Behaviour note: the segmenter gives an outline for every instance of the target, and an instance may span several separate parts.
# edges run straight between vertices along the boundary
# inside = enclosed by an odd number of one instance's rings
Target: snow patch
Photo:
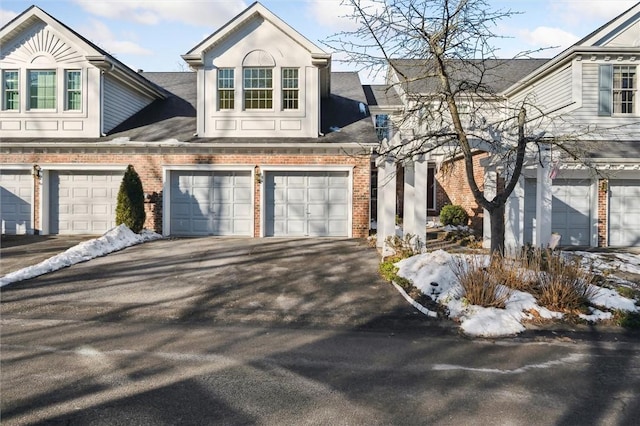
[[[101,256],[141,243],[162,238],[162,236],[152,231],[144,230],[139,234],[134,233],[125,225],[120,225],[113,228],[107,232],[101,237],[83,242],[73,247],[38,264],[21,269],[8,274],[0,278],[0,287],[16,282],[32,278]]]

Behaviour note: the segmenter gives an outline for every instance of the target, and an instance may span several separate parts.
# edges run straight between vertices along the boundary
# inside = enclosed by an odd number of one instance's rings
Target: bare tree
[[[388,77],[396,77],[390,83],[404,94],[405,111],[397,124],[399,131],[396,140],[381,147],[380,154],[402,161],[418,154],[437,152],[448,160],[462,159],[466,167],[466,178],[476,202],[489,213],[491,226],[491,252],[504,251],[504,233],[505,205],[520,176],[527,151],[538,152],[540,142],[550,143],[543,130],[550,125],[546,115],[527,99],[514,106],[499,95],[499,88],[509,87],[510,67],[514,61],[498,59],[494,41],[500,37],[495,34],[496,23],[517,13],[510,10],[492,10],[486,0],[343,0],[343,4],[351,6],[353,11],[348,17],[357,22],[357,29],[334,35],[325,42],[327,46],[347,57],[349,61],[373,72],[388,68]],[[488,199],[474,176],[473,155],[479,151],[488,152],[501,166],[501,178],[505,183],[492,199]],[[524,52],[516,58],[527,56],[530,52]]]

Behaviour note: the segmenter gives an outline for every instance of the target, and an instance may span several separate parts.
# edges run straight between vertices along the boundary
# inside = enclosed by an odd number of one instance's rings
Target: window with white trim
[[[613,92],[613,114],[632,114],[637,111],[635,105],[636,101],[637,81],[636,66],[613,65],[613,83],[612,88]]]
[[[19,74],[17,70],[3,70],[2,75],[2,83],[3,87],[2,100],[2,110],[8,110],[15,111],[19,109]]]
[[[283,110],[299,109],[299,72],[297,68],[282,68],[282,106]]]
[[[273,109],[273,70],[270,68],[245,68],[243,71],[244,109]]]
[[[621,115],[638,115],[637,76],[637,65],[623,65],[601,64],[599,70],[598,115],[602,116]]]
[[[56,70],[29,70],[28,73],[29,97],[29,109],[56,109]]]
[[[223,110],[234,109],[235,103],[234,69],[228,68],[218,69],[218,109]]]
[[[82,88],[81,71],[77,70],[65,70],[65,110],[74,111],[78,111],[82,109]]]

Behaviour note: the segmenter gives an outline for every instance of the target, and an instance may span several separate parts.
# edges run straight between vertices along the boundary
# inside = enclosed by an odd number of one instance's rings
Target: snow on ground
[[[487,337],[494,337],[512,335],[524,331],[523,321],[534,318],[532,312],[543,318],[550,319],[563,317],[562,313],[552,311],[538,305],[533,295],[513,289],[504,309],[483,307],[469,304],[461,297],[462,288],[457,280],[453,270],[456,260],[474,261],[481,265],[488,263],[489,257],[485,255],[474,255],[451,254],[441,249],[433,252],[421,254],[400,261],[395,265],[399,268],[398,275],[412,281],[413,285],[435,301],[447,307],[450,317],[460,321],[462,330],[469,335]],[[633,300],[620,296],[616,291],[599,287],[591,302],[595,305],[611,309],[618,309],[635,312],[639,310]],[[580,315],[586,321],[596,321],[611,318],[611,313],[592,308],[590,315]],[[624,255],[631,257],[630,264],[640,264],[640,256]],[[592,258],[604,263],[606,259],[590,253]],[[618,265],[626,260],[615,260],[613,264]],[[475,256],[475,260],[470,258]]]
[[[0,287],[16,282],[36,277],[51,272],[116,251],[144,242],[162,238],[162,236],[151,231],[143,230],[140,234],[136,234],[124,225],[120,225],[107,232],[101,237],[83,242],[73,247],[38,264],[21,269],[8,274],[0,278]]]

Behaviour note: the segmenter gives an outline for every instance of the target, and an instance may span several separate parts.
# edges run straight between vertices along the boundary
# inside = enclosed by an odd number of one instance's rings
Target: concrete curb
[[[422,313],[428,316],[428,317],[437,318],[438,316],[437,312],[428,309],[414,300],[406,293],[404,289],[392,281],[392,283],[401,295],[416,309]]]

